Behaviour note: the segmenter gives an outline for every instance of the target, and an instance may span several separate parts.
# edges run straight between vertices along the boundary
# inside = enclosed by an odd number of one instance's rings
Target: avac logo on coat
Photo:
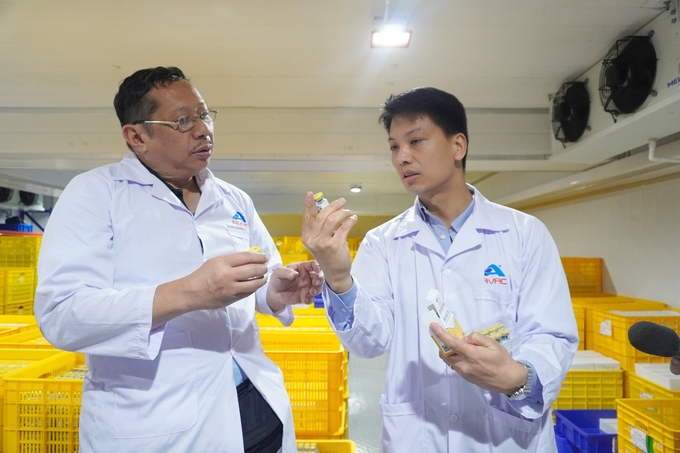
[[[240,212],[237,211],[232,218],[232,223],[235,225],[240,226],[244,228],[248,228],[248,224],[246,220],[244,215]]]
[[[507,285],[507,279],[505,276],[504,272],[500,269],[500,265],[491,264],[484,270],[484,282],[487,284],[494,284]]]

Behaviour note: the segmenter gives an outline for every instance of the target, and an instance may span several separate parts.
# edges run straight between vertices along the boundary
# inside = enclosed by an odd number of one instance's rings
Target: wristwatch
[[[514,401],[521,400],[527,397],[531,393],[534,375],[534,370],[527,362],[517,361],[524,366],[527,371],[527,379],[524,385],[523,385],[513,393],[508,396],[509,400]]]

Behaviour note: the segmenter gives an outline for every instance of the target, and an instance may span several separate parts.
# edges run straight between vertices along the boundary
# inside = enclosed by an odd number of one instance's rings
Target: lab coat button
[[[447,238],[446,237],[445,235],[441,235],[440,238],[441,239],[443,240]]]
[[[455,414],[454,414],[450,416],[450,420],[451,422],[456,423],[459,419],[459,417]]]
[[[343,307],[341,310],[344,314],[345,313],[347,312],[347,309]]]
[[[236,351],[235,348],[231,348],[231,351],[232,355],[235,355]]]
[[[452,271],[450,269],[446,269],[445,271],[444,269],[444,275],[448,276],[450,275]]]

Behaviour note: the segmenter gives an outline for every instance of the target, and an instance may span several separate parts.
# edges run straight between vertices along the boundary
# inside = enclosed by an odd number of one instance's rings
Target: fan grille
[[[553,131],[555,139],[564,143],[577,141],[582,135],[586,129],[589,116],[590,104],[590,99],[585,82],[568,82],[563,84],[553,99],[552,120]]]
[[[652,92],[651,88],[655,79],[657,62],[655,50],[649,36],[630,36],[617,41],[607,54],[603,60],[600,73],[599,88],[600,98],[604,110],[614,115],[632,113],[640,107]]]

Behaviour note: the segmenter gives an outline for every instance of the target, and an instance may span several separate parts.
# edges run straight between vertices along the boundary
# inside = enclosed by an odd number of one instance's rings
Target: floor
[[[386,356],[370,359],[362,359],[353,354],[349,355],[349,367],[348,384],[349,388],[348,411],[348,437],[356,443],[356,453],[379,453],[379,441],[381,430],[381,415],[378,403],[384,384],[386,365]]]

